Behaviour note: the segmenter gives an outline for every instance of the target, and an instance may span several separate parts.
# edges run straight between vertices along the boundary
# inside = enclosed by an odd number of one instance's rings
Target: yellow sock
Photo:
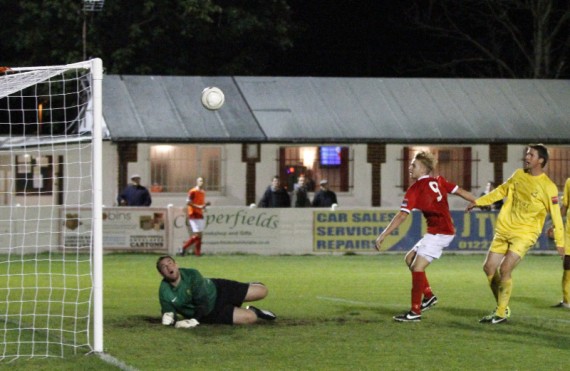
[[[495,275],[487,276],[487,277],[489,284],[495,298],[496,302],[498,302],[499,287],[500,283],[500,278],[498,273],[493,274]]]
[[[506,309],[509,303],[511,295],[512,289],[512,279],[513,278],[500,282],[498,297],[498,304],[496,312],[496,315],[500,317],[506,317]]]
[[[562,282],[563,302],[567,304],[570,304],[570,270],[564,270],[563,275]]]

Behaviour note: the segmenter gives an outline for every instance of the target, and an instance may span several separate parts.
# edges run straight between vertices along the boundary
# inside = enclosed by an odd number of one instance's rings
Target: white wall
[[[109,141],[104,141],[102,146],[103,166],[103,193],[102,197],[104,205],[108,207],[116,206],[116,201],[118,194],[117,190],[118,186],[118,165],[119,161],[118,157],[117,146]]]
[[[224,159],[222,169],[222,178],[225,179],[225,188],[221,193],[208,192],[208,201],[217,206],[245,206],[245,176],[246,164],[241,161],[241,144],[225,144],[223,152]],[[109,189],[113,192],[105,192],[104,199],[105,206],[116,206],[116,202],[118,190],[118,165],[117,146],[109,143],[109,146],[104,146],[104,172],[106,175],[104,185],[104,189]],[[150,186],[150,147],[154,144],[142,143],[138,145],[137,158],[138,162],[128,163],[128,174],[132,174],[136,173],[141,175],[141,184],[148,187]],[[176,193],[151,193],[153,207],[166,207],[170,204],[176,206],[180,206],[185,205],[187,196],[186,192]],[[189,184],[188,186],[189,190],[195,184]],[[105,152],[113,152],[109,155]]]
[[[225,160],[222,172],[226,187],[222,194],[208,193],[208,200],[217,206],[245,206],[246,164],[241,161],[241,144],[223,144]],[[353,165],[351,177],[352,189],[347,192],[337,193],[340,207],[369,207],[371,202],[371,165],[366,160],[367,146],[363,144],[350,145]],[[404,193],[401,188],[402,165],[401,161],[403,145],[391,144],[386,147],[386,162],[381,166],[382,208],[398,209]],[[118,175],[118,157],[115,143],[103,142],[104,191],[103,200],[105,206],[116,206]],[[261,162],[256,164],[256,203],[257,203],[274,175],[278,174],[278,163],[277,158],[281,144],[262,144],[261,149]],[[480,160],[473,162],[472,168],[473,184],[478,188],[473,188],[472,193],[477,196],[481,194],[488,180],[493,179],[493,164],[489,162],[489,145],[472,145],[472,157]],[[148,186],[150,181],[149,144],[139,144],[137,162],[129,164],[129,174],[135,172],[141,175],[143,185]],[[526,145],[508,145],[508,161],[502,166],[505,180],[520,166]],[[153,193],[153,207],[165,207],[170,204],[177,206],[184,205],[187,193]],[[464,209],[465,201],[458,197],[450,197],[450,208],[455,209]]]
[[[246,164],[241,161],[241,144],[225,144],[223,153],[225,158],[223,162],[222,173],[226,189],[219,193],[210,192],[207,199],[217,206],[245,206]],[[340,207],[369,207],[371,202],[371,165],[366,160],[367,146],[363,144],[350,145],[353,164],[351,178],[352,190],[337,193]],[[401,162],[403,145],[391,144],[386,147],[386,162],[381,165],[381,202],[383,208],[391,209],[398,208],[404,193],[401,188],[402,166]],[[118,165],[119,161],[116,144],[107,141],[103,143],[103,204],[108,207],[116,206],[118,183]],[[66,163],[63,174],[70,179],[77,179],[89,173],[90,148],[76,144],[56,146],[50,152],[55,157],[61,154],[65,156]],[[261,162],[256,164],[256,204],[274,175],[279,173],[277,157],[281,144],[262,144],[261,149]],[[493,165],[489,160],[489,145],[472,145],[472,157],[480,161],[474,161],[472,166],[473,188],[472,193],[477,196],[481,194],[488,180],[493,179]],[[143,185],[148,186],[150,182],[150,144],[140,143],[138,150],[138,162],[129,163],[128,174],[137,173],[141,175]],[[514,171],[521,167],[526,145],[507,145],[508,159],[503,165],[504,180],[511,176]],[[18,196],[4,197],[0,200],[0,204],[42,205],[55,203],[56,192],[50,196]],[[165,207],[170,204],[180,206],[185,204],[186,193],[153,193],[153,207]],[[12,156],[19,152],[14,151],[2,156],[5,169],[4,178],[8,178],[11,174],[9,163],[13,163]],[[455,209],[464,209],[465,201],[458,197],[450,197],[450,208]],[[65,202],[74,204],[82,200],[69,199]],[[68,180],[64,186],[73,188]],[[8,192],[10,185],[3,184]]]

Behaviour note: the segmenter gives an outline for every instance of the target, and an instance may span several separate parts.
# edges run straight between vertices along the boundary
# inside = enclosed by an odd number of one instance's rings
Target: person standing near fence
[[[289,194],[286,189],[282,188],[279,177],[277,175],[272,178],[272,183],[267,188],[258,205],[263,208],[280,208],[291,207],[291,200]]]
[[[152,200],[150,193],[147,188],[141,185],[141,177],[137,174],[133,174],[131,177],[131,183],[121,193],[118,198],[118,202],[119,206],[151,206]]]
[[[513,285],[512,272],[535,243],[542,232],[547,214],[551,215],[555,242],[560,255],[564,255],[564,228],[559,205],[557,187],[544,172],[549,156],[546,146],[539,144],[529,144],[524,159],[524,168],[516,170],[510,178],[487,195],[481,197],[467,206],[468,211],[475,207],[488,206],[501,199],[506,199],[497,218],[494,237],[486,257],[483,268],[497,305],[494,311],[481,319],[480,323],[498,324],[506,322],[511,313],[509,306]]]
[[[179,255],[185,256],[187,254],[187,250],[193,245],[195,245],[194,250],[194,256],[201,256],[202,234],[205,228],[204,212],[206,211],[206,207],[210,205],[210,203],[205,201],[206,195],[204,188],[203,190],[204,182],[204,177],[198,177],[196,181],[196,186],[188,191],[187,206],[187,213],[188,221],[192,231],[191,236],[183,245]]]
[[[329,189],[328,184],[328,179],[324,179],[320,181],[320,189],[316,193],[313,200],[312,205],[314,207],[330,207],[335,204],[337,204],[337,197],[335,192]]]
[[[304,207],[311,207],[311,203],[308,196],[308,191],[305,182],[306,179],[304,175],[300,175],[297,182],[294,187],[293,198],[294,199],[293,203],[295,208]]]
[[[401,204],[400,211],[377,237],[375,248],[380,251],[381,246],[385,238],[391,234],[406,219],[413,209],[419,209],[427,220],[427,233],[412,248],[405,256],[405,261],[412,274],[411,310],[406,313],[392,317],[397,322],[417,322],[421,320],[422,311],[428,310],[438,302],[438,298],[433,294],[428,280],[425,271],[432,261],[441,257],[443,249],[449,245],[455,236],[455,230],[449,209],[447,193],[455,194],[470,202],[475,201],[475,197],[471,193],[448,181],[441,176],[433,177],[431,174],[436,165],[436,160],[431,153],[423,151],[415,155],[409,167],[410,178],[415,181],[407,191]]]

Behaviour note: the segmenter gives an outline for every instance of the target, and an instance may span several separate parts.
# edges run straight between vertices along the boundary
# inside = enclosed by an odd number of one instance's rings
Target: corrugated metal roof
[[[470,143],[500,142],[521,143],[540,140],[549,143],[570,143],[570,80],[453,79],[269,77],[184,77],[162,76],[106,76],[104,80],[104,114],[113,141],[255,142],[377,142],[398,143],[421,142]],[[219,111],[211,112],[201,107],[200,94],[205,86],[219,86],[226,95],[225,105]]]
[[[188,77],[166,76],[122,76],[110,75],[103,79],[103,95],[104,115],[113,141],[126,141],[209,142],[216,141],[233,142],[242,140],[251,141],[265,141],[266,137],[259,127],[246,102],[242,97],[234,80],[230,77]],[[213,112],[202,107],[200,99],[201,90],[208,86],[216,86],[222,89],[227,97],[223,109]]]

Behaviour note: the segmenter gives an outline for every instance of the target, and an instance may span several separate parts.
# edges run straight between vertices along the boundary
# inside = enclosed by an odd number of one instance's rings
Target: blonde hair
[[[416,153],[414,157],[415,160],[419,161],[427,168],[429,172],[432,172],[437,164],[437,161],[432,153],[425,151],[421,151],[417,153]]]

